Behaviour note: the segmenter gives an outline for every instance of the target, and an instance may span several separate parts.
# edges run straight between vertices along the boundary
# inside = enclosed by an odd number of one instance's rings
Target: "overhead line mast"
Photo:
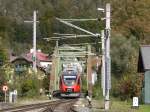
[[[37,16],[36,14],[38,13],[35,11],[33,13],[33,69],[36,73],[37,72],[36,63],[36,24],[37,20],[36,22]]]
[[[33,14],[33,21],[25,21],[23,22],[29,23],[33,23],[33,54],[32,58],[33,62],[33,71],[36,72],[37,72],[37,68],[36,65],[37,67],[36,62],[36,23],[40,21],[37,21],[37,11],[34,11]]]

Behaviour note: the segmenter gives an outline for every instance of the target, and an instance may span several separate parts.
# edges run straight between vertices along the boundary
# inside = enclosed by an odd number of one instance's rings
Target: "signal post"
[[[6,104],[7,96],[6,97],[7,93],[6,93],[8,90],[8,86],[7,85],[3,85],[3,87],[2,88],[5,94],[5,102]]]

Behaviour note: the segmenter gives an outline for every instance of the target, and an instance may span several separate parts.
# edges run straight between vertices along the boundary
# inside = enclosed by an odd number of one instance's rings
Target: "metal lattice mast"
[[[55,53],[56,57],[56,65],[57,67],[55,69],[55,90],[59,89],[58,88],[58,84],[59,80],[58,82],[59,76],[58,77],[59,71],[59,61],[58,52],[58,48],[59,44],[58,43],[58,39],[56,42],[56,55]]]
[[[50,76],[50,80],[49,91],[51,93],[55,90],[57,89],[57,83],[58,79],[57,75],[58,71],[58,41],[57,39],[55,48],[52,58],[52,68]]]
[[[87,88],[89,96],[92,97],[92,69],[91,60],[91,56],[89,53],[87,60]],[[88,51],[90,54],[91,50],[91,45],[88,45]]]
[[[56,59],[55,58],[56,58],[55,53],[52,55],[52,68],[51,69],[50,77],[49,77],[50,78],[50,82],[49,82],[49,91],[52,94],[54,89],[54,83],[56,82],[54,80],[55,80],[55,68],[56,68],[56,64],[55,64],[55,61]],[[54,51],[55,52],[55,51]]]

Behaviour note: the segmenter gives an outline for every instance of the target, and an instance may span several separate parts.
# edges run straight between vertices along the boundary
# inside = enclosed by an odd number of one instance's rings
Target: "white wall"
[[[46,68],[49,64],[51,67],[52,63],[53,62],[40,62],[40,64],[41,66]]]

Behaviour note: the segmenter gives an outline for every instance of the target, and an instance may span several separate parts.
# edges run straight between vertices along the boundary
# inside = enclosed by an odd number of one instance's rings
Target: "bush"
[[[39,94],[39,80],[35,77],[33,78],[30,79],[30,78],[24,80],[24,81],[21,85],[21,95],[23,96],[32,97],[40,95]]]
[[[45,91],[49,91],[49,87],[50,79],[50,75],[46,75],[43,80],[42,85],[45,90]]]
[[[93,98],[96,99],[102,99],[103,95],[102,94],[102,90],[100,85],[100,81],[97,81],[93,87]]]
[[[82,85],[81,83],[82,87],[82,92],[86,93],[87,89],[87,79],[86,81],[87,76],[86,75],[82,75],[81,77]]]
[[[6,82],[5,73],[3,69],[0,69],[0,87],[2,88],[3,85],[7,83]],[[0,89],[0,101],[4,101],[4,91],[3,93],[2,89]]]
[[[126,74],[128,75],[124,75],[121,79],[113,88],[113,96],[118,97],[120,97],[121,100],[127,100],[131,98],[133,98],[133,96],[135,96],[140,97],[142,85],[142,80],[143,80],[142,76],[135,76],[132,74]]]

